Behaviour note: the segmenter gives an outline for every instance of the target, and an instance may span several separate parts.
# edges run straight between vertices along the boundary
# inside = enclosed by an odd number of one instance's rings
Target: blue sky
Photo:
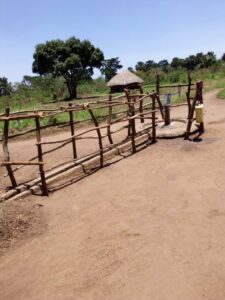
[[[119,57],[124,68],[135,65],[137,61],[145,61],[151,59],[158,61],[162,59],[171,59],[176,56],[183,57],[199,52],[214,51],[219,58],[225,51],[225,0],[153,0],[142,0],[136,1],[130,0],[116,0],[110,1],[102,0],[5,0],[0,0],[0,76],[7,76],[10,82],[20,81],[25,74],[32,75],[32,58],[36,44],[57,38],[64,39],[75,36],[81,39],[88,39],[95,45],[102,49],[106,58]]]

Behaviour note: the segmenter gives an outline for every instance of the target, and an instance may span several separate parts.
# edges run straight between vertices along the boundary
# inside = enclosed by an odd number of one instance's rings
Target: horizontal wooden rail
[[[190,85],[188,84],[175,84],[171,85],[161,85],[159,86],[160,90],[162,88],[176,88],[183,87],[187,87]],[[191,82],[191,86],[194,86],[193,82],[192,84]]]
[[[22,161],[6,161],[8,162],[4,161],[6,162],[0,162],[1,167],[2,166],[11,165],[42,165],[45,163],[43,162],[38,162]]]
[[[110,125],[102,125],[104,126],[100,126],[93,128],[92,128],[83,132],[72,136],[66,139],[53,141],[51,142],[40,142],[35,144],[38,145],[50,145],[52,144],[61,143],[65,142],[70,141],[74,138],[76,138],[87,133],[92,132],[90,131],[95,131],[97,129],[101,129],[106,128]]]
[[[10,121],[15,120],[30,119],[35,119],[37,117],[41,117],[41,114],[39,113],[37,114],[24,115],[18,116],[20,115],[16,116],[12,116],[14,115],[7,117],[0,117],[0,121],[4,121],[3,122],[7,120]]]

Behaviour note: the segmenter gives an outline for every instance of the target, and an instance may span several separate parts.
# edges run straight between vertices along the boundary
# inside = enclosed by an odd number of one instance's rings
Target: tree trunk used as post
[[[38,158],[40,163],[43,163],[42,145],[40,144],[41,142],[41,136],[40,123],[39,116],[36,116],[35,118],[36,130],[37,146],[38,154]],[[48,190],[45,177],[44,165],[42,164],[40,164],[39,167],[40,174],[41,178],[42,186],[42,192],[44,196],[48,196]]]
[[[8,140],[9,124],[9,120],[5,120],[4,125],[3,134],[3,138],[2,145],[3,143],[4,161],[6,162],[10,161],[10,157],[8,147]],[[9,177],[11,181],[12,187],[16,187],[17,185],[16,179],[15,179],[13,171],[11,167],[11,165],[6,165],[6,167]],[[10,112],[10,109],[8,108],[6,108],[5,112],[5,116],[8,117]]]
[[[74,136],[75,134],[74,125],[73,112],[71,111],[69,111],[70,124],[71,132],[71,136]],[[73,137],[71,141],[72,141],[73,154],[73,158],[75,159],[77,158],[77,154],[76,143],[75,137]],[[69,107],[72,107],[72,103],[69,103]]]
[[[165,119],[164,122],[165,126],[167,126],[171,124],[170,113],[170,106],[169,105],[165,105],[164,108],[164,115]]]

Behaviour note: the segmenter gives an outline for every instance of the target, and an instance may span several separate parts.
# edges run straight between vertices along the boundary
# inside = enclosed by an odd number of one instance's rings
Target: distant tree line
[[[106,82],[110,80],[123,66],[120,62],[119,57],[105,59],[102,50],[95,46],[88,40],[81,40],[75,37],[72,37],[64,41],[59,39],[49,41],[37,45],[33,56],[34,60],[32,66],[33,72],[40,76],[24,76],[23,81],[12,88],[12,84],[4,77],[0,78],[0,96],[5,95],[9,95],[13,90],[27,90],[32,89],[47,90],[51,89],[54,97],[57,98],[57,94],[63,95],[65,90],[64,85],[67,88],[70,99],[77,98],[77,88],[80,83],[90,81],[94,72],[94,68],[98,68]],[[201,52],[184,58],[174,57],[170,62],[166,59],[155,62],[154,60],[140,61],[136,63],[135,68],[129,67],[130,72],[143,72],[147,74],[151,71],[156,71],[160,70],[166,73],[171,71],[180,69],[193,70],[208,68],[225,63],[225,54],[218,60],[214,52],[210,51],[205,54]]]
[[[217,58],[214,52],[210,51],[205,54],[201,52],[200,52],[195,55],[191,55],[185,58],[174,57],[171,61],[170,64],[168,60],[162,60],[157,63],[155,61],[151,60],[145,61],[147,62],[139,61],[135,66],[135,70],[132,68],[127,68],[131,71],[142,71],[147,72],[151,70],[157,69],[161,69],[163,71],[167,72],[171,69],[175,69],[176,70],[180,68],[183,68],[189,70],[194,70],[199,69],[208,68],[221,63],[223,61],[225,61],[225,52],[223,55],[221,59],[217,59]]]

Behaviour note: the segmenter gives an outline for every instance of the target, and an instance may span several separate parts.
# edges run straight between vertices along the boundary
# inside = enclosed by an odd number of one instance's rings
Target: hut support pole
[[[41,136],[40,123],[39,116],[36,116],[35,118],[36,130],[37,146],[39,163],[39,169],[41,178],[42,186],[42,192],[44,196],[48,196],[48,190],[45,177],[45,173],[44,169],[43,160],[42,145],[40,144],[41,142]]]
[[[9,120],[5,120],[4,125],[3,135],[3,139],[2,144],[3,144],[4,160],[5,162],[9,162],[10,161],[10,157],[8,147],[8,140],[9,124]],[[16,179],[15,179],[13,171],[10,164],[6,164],[6,168],[10,179],[11,181],[12,187],[16,187],[17,185]],[[5,116],[8,117],[10,112],[10,109],[8,108],[6,108],[5,112]]]

